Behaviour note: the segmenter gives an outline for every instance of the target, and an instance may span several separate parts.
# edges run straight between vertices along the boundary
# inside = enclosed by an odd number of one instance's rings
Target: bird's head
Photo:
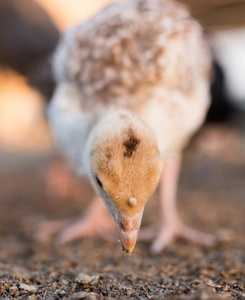
[[[92,139],[90,155],[90,175],[92,183],[96,191],[102,198],[118,229],[123,248],[129,255],[133,251],[137,238],[138,233],[145,204],[156,188],[158,184],[162,167],[162,159],[153,132],[142,122],[126,116],[121,116],[122,120],[118,120],[116,125],[111,122],[102,122],[97,129]]]

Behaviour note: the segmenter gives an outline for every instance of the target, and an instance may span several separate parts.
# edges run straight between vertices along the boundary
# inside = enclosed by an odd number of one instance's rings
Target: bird
[[[60,33],[58,29],[46,11],[34,1],[26,0],[21,1],[21,3],[17,0],[11,0],[7,1],[0,1],[0,68],[3,69],[7,67],[12,69],[25,76],[29,84],[40,92],[47,103],[52,96],[55,85],[54,79],[52,73],[50,60],[59,40]]]
[[[53,68],[57,85],[47,111],[50,126],[55,138],[57,147],[64,155],[77,176],[88,177],[96,193],[84,214],[72,223],[54,221],[50,223],[50,231],[55,232],[60,243],[65,243],[76,239],[97,234],[106,238],[114,223],[117,229],[123,249],[127,254],[132,254],[138,237],[153,240],[151,248],[152,253],[159,253],[179,236],[201,244],[212,245],[217,241],[213,235],[196,230],[184,224],[180,219],[177,209],[176,200],[182,153],[192,135],[202,126],[210,103],[211,58],[202,28],[197,21],[192,18],[186,6],[173,0],[121,0],[107,6],[80,24],[68,29],[63,35],[53,58]],[[145,206],[159,184],[159,202],[160,220],[157,227],[153,226],[143,229],[139,236],[139,231]]]

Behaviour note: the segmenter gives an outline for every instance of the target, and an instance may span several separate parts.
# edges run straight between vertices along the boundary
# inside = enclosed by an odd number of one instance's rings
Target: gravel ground
[[[122,251],[118,242],[107,242],[94,238],[88,238],[63,246],[54,245],[53,241],[42,243],[36,239],[37,226],[42,219],[59,219],[76,215],[78,211],[82,211],[91,196],[91,188],[87,187],[87,183],[82,181],[72,197],[61,199],[47,195],[44,176],[50,162],[50,154],[37,156],[0,154],[0,299],[149,299],[245,299],[245,198],[245,165],[236,161],[223,159],[218,160],[198,152],[194,147],[187,151],[183,170],[181,175],[179,195],[179,211],[183,220],[194,227],[216,234],[221,240],[216,247],[209,249],[181,240],[176,241],[173,245],[157,256],[150,255],[149,244],[139,241],[132,256],[128,256]],[[145,224],[153,222],[157,219],[157,193],[147,206],[143,222]]]

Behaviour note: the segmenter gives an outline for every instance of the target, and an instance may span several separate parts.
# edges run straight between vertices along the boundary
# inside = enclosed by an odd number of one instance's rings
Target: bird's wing
[[[70,163],[72,168],[76,171],[78,175],[82,175],[86,172],[83,165],[83,157],[85,149],[85,145],[87,137],[91,129],[94,118],[83,110],[80,101],[81,95],[76,86],[70,83],[60,83],[57,88],[47,111],[51,129],[54,134],[57,146],[67,157]]]
[[[128,0],[112,4],[94,16],[75,28],[68,30],[55,55],[54,64],[55,73],[58,81],[66,81],[75,83],[79,87],[83,100],[83,106],[92,108],[96,105],[138,106],[151,97],[150,93],[156,85],[178,90],[188,94],[200,77],[208,79],[209,67],[209,56],[202,37],[202,31],[198,23],[191,19],[187,10],[182,4],[169,0]]]

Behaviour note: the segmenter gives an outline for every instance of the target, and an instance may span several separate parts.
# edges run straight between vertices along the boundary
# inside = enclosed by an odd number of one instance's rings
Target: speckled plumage
[[[160,181],[161,217],[160,228],[148,231],[154,238],[152,249],[154,253],[159,252],[177,236],[180,235],[200,243],[212,244],[214,239],[208,235],[200,233],[183,225],[178,217],[175,204],[178,178],[182,151],[191,136],[201,126],[209,104],[209,80],[210,58],[202,34],[201,27],[192,19],[184,6],[171,0],[123,0],[109,6],[77,27],[68,30],[60,44],[54,58],[54,69],[58,83],[56,91],[49,108],[49,118],[59,146],[71,161],[79,174],[87,175],[95,190],[102,199],[118,230],[123,249],[131,255],[136,242],[145,205]],[[64,242],[96,232],[106,231],[107,220],[100,220],[103,211],[96,197],[87,214],[80,221],[61,231],[60,240]],[[129,199],[135,199],[133,206]]]
[[[171,154],[181,151],[186,144],[189,138],[201,125],[209,105],[209,89],[210,57],[202,35],[202,30],[198,23],[190,17],[188,10],[182,4],[169,0],[125,0],[114,3],[76,27],[70,29],[65,33],[54,57],[54,69],[58,86],[49,110],[51,123],[59,144],[66,153],[71,154],[77,149],[81,150],[86,141],[91,127],[107,110],[114,110],[127,109],[141,118],[144,122],[148,124],[155,134],[162,154]]]

